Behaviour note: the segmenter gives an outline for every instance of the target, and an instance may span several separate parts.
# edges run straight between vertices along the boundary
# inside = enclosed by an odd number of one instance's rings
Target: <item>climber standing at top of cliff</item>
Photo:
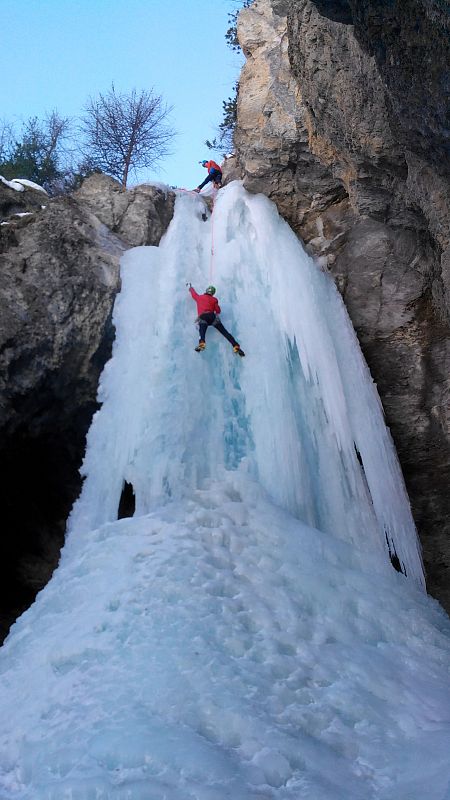
[[[245,354],[238,343],[234,338],[225,328],[220,321],[219,315],[221,311],[217,298],[214,297],[216,290],[214,286],[209,286],[201,296],[197,293],[190,283],[188,283],[189,292],[196,303],[198,315],[197,320],[200,335],[199,344],[194,348],[198,352],[203,351],[206,347],[205,339],[206,331],[209,326],[214,326],[231,344],[235,353],[243,358]]]
[[[222,174],[221,168],[217,163],[212,160],[203,160],[199,162],[203,167],[207,169],[208,173],[207,177],[205,179],[194,191],[199,192],[207,183],[212,182],[214,183],[214,187],[217,189],[221,188]]]

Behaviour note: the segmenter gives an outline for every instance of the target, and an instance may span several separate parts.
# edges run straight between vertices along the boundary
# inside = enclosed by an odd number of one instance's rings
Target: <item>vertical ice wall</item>
[[[423,584],[420,550],[396,454],[384,423],[381,405],[341,299],[331,280],[317,269],[272,203],[262,196],[251,196],[236,182],[219,193],[212,218],[199,196],[178,195],[174,219],[159,247],[136,248],[125,255],[122,264],[122,289],[113,312],[117,335],[112,358],[102,375],[99,396],[103,404],[92,423],[84,465],[85,485],[70,519],[70,530],[91,529],[115,519],[124,480],[134,485],[137,516],[146,513],[157,501],[186,495],[205,481],[219,478],[224,469],[246,469],[279,505],[311,525],[334,534],[385,560],[394,550],[406,573]],[[211,328],[207,335],[207,350],[200,355],[194,352],[196,309],[185,287],[188,280],[201,292],[212,281],[223,309],[222,323],[233,332],[248,355],[242,360],[235,357],[228,343]]]

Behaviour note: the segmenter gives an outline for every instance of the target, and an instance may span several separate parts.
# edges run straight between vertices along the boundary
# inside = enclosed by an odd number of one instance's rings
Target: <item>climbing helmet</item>
[[[205,294],[213,295],[216,293],[216,289],[214,286],[210,285],[210,287],[209,285],[205,291]]]

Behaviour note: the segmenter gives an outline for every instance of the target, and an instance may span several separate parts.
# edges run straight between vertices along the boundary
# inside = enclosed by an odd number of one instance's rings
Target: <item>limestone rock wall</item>
[[[0,489],[3,523],[0,544],[0,637],[18,614],[31,603],[37,591],[47,582],[58,560],[67,515],[80,489],[79,469],[84,451],[85,437],[96,403],[98,376],[110,354],[114,333],[111,319],[112,305],[120,284],[119,259],[124,250],[133,245],[158,244],[173,215],[174,195],[146,185],[124,193],[117,182],[99,174],[87,180],[75,195],[51,200],[35,190],[17,192],[0,182],[0,207],[2,214],[0,229],[0,457],[4,473]]]
[[[429,590],[450,610],[450,430],[449,426],[450,210],[448,105],[450,52],[449,17],[438,0],[396,0],[389,4],[371,0],[257,0],[239,15],[238,34],[246,59],[240,78],[236,154],[244,185],[251,191],[260,191],[271,197],[322,268],[331,272],[344,298],[378,388],[401,461],[423,547]]]
[[[76,201],[86,209],[90,210],[110,231],[115,233],[126,246],[157,245],[168,226],[173,215],[175,197],[173,193],[156,188],[150,184],[142,184],[124,192],[120,184],[105,175],[96,175],[85,181],[75,195]]]

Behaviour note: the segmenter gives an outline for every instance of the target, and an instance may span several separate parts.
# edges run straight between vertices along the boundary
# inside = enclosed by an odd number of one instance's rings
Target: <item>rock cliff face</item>
[[[0,227],[0,256],[3,275],[0,288],[0,456],[4,474],[1,486],[3,529],[0,545],[0,636],[48,580],[56,564],[63,539],[65,520],[80,487],[79,468],[83,453],[86,432],[96,405],[96,394],[99,375],[111,349],[114,332],[111,321],[112,304],[119,287],[119,257],[127,247],[144,244],[158,244],[173,215],[174,196],[145,185],[124,193],[116,181],[100,175],[88,179],[74,196],[52,200],[31,188],[19,193],[0,182],[0,206],[3,221]]]
[[[424,552],[429,591],[450,610],[450,431],[449,427],[450,209],[449,108],[450,18],[440,0],[347,0],[257,0],[239,15],[238,36],[247,60],[241,72],[236,139],[238,166],[247,189],[263,192],[273,199],[321,267],[331,272],[344,298],[384,404],[387,421],[396,442]]]

